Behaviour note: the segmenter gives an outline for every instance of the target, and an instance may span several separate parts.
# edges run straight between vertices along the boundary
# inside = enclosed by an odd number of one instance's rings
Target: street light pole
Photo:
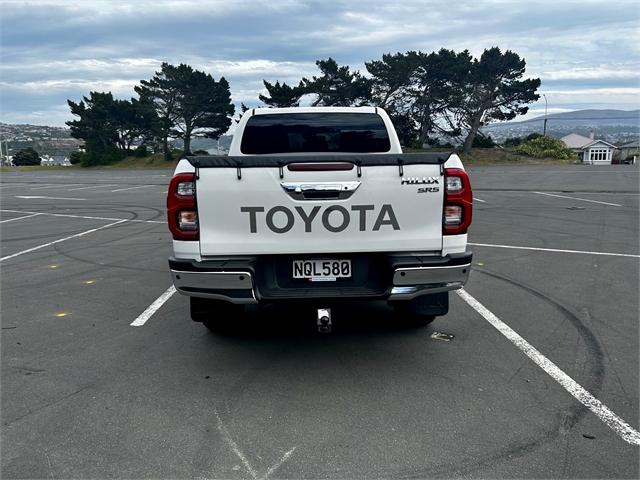
[[[548,104],[546,94],[542,94],[545,101],[545,110],[544,121],[543,132],[543,136],[546,136],[547,124],[547,110]]]

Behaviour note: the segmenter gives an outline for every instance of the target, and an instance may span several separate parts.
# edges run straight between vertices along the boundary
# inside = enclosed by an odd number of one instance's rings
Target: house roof
[[[619,146],[618,148],[636,148],[640,147],[640,140],[637,139],[620,145]]]
[[[592,138],[587,137],[574,133],[565,136],[561,138],[561,141],[565,143],[568,148],[581,148],[590,143],[594,141]]]
[[[612,144],[602,140],[593,140],[589,143],[581,147],[582,150],[589,148],[598,144],[612,148],[617,148]]]

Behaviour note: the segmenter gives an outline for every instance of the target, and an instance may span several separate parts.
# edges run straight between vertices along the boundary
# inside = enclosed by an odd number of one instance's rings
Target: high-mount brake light
[[[473,199],[471,187],[468,175],[464,170],[455,168],[449,168],[445,170],[445,188],[443,214],[443,235],[455,235],[467,233],[472,220],[472,205]]]
[[[196,200],[196,191],[195,174],[191,173],[181,173],[176,175],[171,179],[168,190],[167,199],[167,203],[168,225],[174,240],[181,240],[190,241],[199,239],[199,233],[198,216]]]

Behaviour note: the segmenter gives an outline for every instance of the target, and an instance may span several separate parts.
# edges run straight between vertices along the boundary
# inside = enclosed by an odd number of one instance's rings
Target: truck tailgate
[[[200,236],[200,252],[203,257],[220,255],[363,252],[438,251],[442,250],[443,180],[439,164],[414,164],[404,166],[401,177],[398,166],[387,165],[361,167],[361,177],[357,176],[355,168],[344,171],[288,171],[275,167],[243,168],[239,179],[236,168],[201,168],[196,186]]]

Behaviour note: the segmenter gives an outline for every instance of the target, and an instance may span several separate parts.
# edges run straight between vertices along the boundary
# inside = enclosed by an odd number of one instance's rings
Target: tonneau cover
[[[272,167],[281,167],[294,163],[343,162],[348,162],[360,166],[386,166],[393,165],[444,164],[451,154],[447,152],[422,152],[420,153],[392,154],[357,154],[352,153],[324,155],[320,154],[282,155],[221,156],[217,155],[187,156],[183,157],[193,166],[199,168],[233,168]]]

